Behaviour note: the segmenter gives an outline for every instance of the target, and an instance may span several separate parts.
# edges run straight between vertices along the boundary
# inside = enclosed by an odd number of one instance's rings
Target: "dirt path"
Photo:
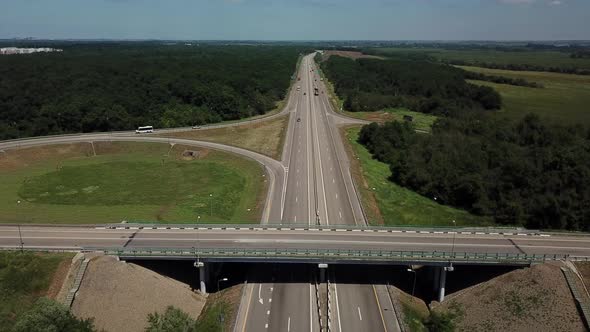
[[[117,261],[115,257],[101,256],[91,260],[77,296],[72,307],[73,313],[79,317],[95,317],[95,327],[109,332],[128,331],[144,331],[147,324],[147,314],[155,312],[164,312],[167,306],[171,305],[186,312],[196,320],[205,304],[205,296],[192,292],[189,286],[134,264]]]

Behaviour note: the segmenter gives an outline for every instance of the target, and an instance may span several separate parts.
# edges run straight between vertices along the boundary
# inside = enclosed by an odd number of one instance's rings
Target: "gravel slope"
[[[192,292],[189,286],[134,264],[117,261],[114,257],[100,256],[91,260],[84,278],[72,308],[74,314],[79,317],[95,317],[95,327],[109,332],[128,331],[143,331],[147,324],[147,315],[155,311],[164,312],[167,306],[172,305],[186,312],[196,320],[205,304],[205,297],[197,293]]]

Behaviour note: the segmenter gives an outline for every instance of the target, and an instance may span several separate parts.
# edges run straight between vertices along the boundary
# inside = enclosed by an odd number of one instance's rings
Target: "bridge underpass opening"
[[[439,299],[440,273],[442,266],[345,264],[329,264],[324,274],[332,283],[345,284],[355,284],[392,285],[409,294],[413,294],[428,303]],[[208,292],[215,292],[229,287],[246,282],[251,283],[310,283],[321,282],[321,269],[317,263],[309,263],[211,262],[204,261],[206,270],[205,281]],[[515,266],[485,265],[453,265],[452,271],[446,272],[445,291],[448,295],[489,280],[520,268]],[[128,260],[129,263],[134,263],[189,285],[194,290],[200,290],[199,270],[195,266],[195,260]]]

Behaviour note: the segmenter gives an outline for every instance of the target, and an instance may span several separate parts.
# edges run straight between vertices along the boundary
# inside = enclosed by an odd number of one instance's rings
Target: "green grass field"
[[[513,64],[533,65],[547,67],[575,68],[590,69],[590,59],[571,59],[569,53],[550,51],[541,51],[525,50],[518,52],[494,50],[448,50],[437,48],[377,48],[372,50],[384,55],[397,55],[402,56],[416,54],[425,54],[441,60],[450,61],[464,61],[468,63],[478,62],[481,63],[492,63],[504,65]]]
[[[10,331],[15,322],[20,315],[30,309],[36,300],[40,297],[45,295],[51,283],[53,277],[60,263],[66,259],[71,259],[72,254],[40,254],[13,252],[0,252],[0,331]]]
[[[266,189],[264,171],[258,163],[230,154],[207,150],[200,150],[200,157],[193,159],[182,158],[182,152],[189,148],[159,144],[131,143],[102,143],[94,145],[98,156],[88,153],[89,144],[49,147],[53,154],[46,151],[47,156],[39,158],[35,157],[42,148],[10,151],[0,161],[0,209],[3,213],[2,222],[39,223],[101,223],[126,221],[135,222],[188,223],[257,222],[260,217]]]
[[[404,226],[452,226],[452,220],[456,220],[457,226],[491,226],[492,222],[490,218],[475,216],[465,211],[438,204],[433,200],[420,195],[408,189],[402,187],[388,180],[390,173],[388,165],[373,159],[368,150],[357,141],[360,130],[357,126],[346,130],[345,138],[350,144],[353,155],[352,160],[358,160],[358,166],[353,165],[351,170],[360,188],[361,199],[371,225]]]
[[[532,88],[478,81],[470,81],[474,83],[493,87],[501,94],[503,101],[503,109],[499,114],[514,118],[520,118],[529,113],[535,113],[548,120],[561,123],[575,124],[580,123],[589,124],[590,118],[590,76],[564,74],[543,72],[514,71],[490,69],[475,67],[460,67],[467,70],[492,75],[514,78],[521,78],[529,81],[543,84],[544,88]]]

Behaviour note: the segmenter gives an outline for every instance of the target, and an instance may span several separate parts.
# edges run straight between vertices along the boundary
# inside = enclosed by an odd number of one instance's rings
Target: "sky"
[[[0,38],[30,37],[48,39],[175,39],[186,40],[583,40],[590,39],[590,0],[0,0]]]

